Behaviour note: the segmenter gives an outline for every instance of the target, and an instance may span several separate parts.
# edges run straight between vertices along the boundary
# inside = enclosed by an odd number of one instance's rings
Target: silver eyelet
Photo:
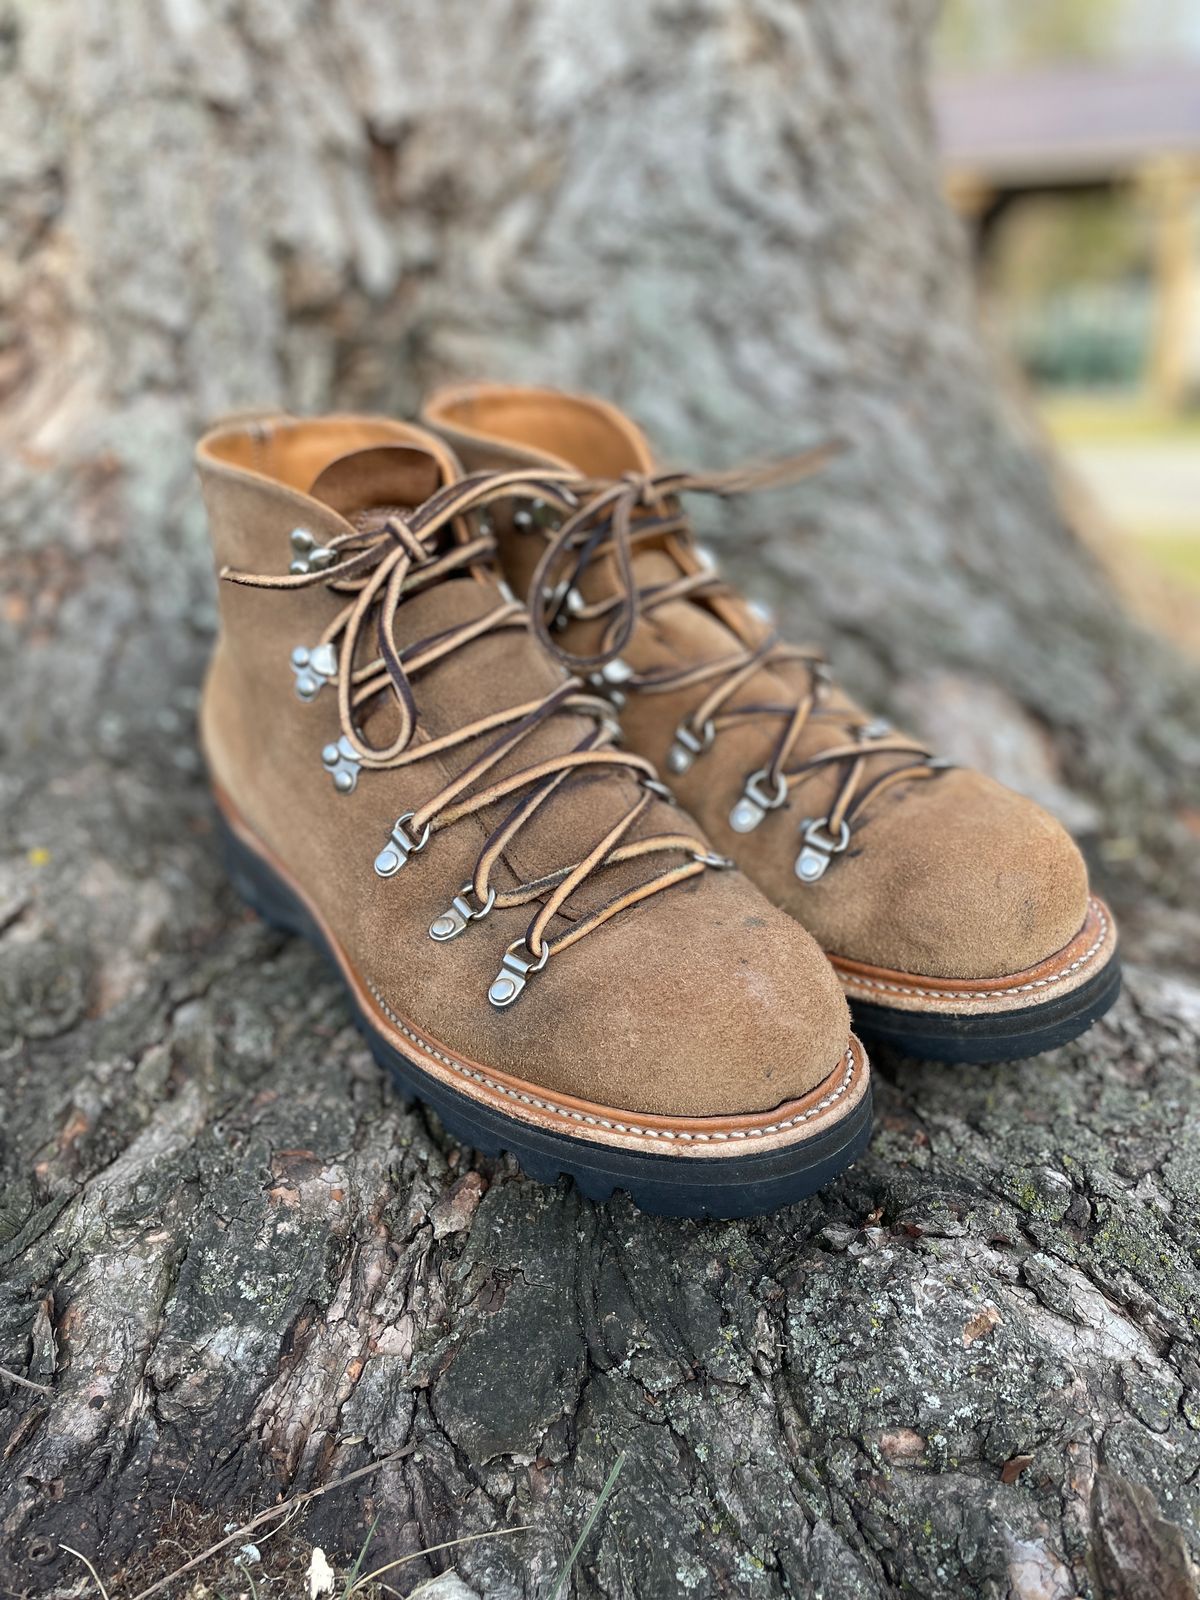
[[[588,676],[588,684],[611,701],[614,707],[619,710],[626,704],[627,696],[621,686],[629,682],[635,675],[634,670],[619,656],[605,663],[603,667]]]
[[[502,960],[501,968],[488,990],[488,999],[495,1008],[502,1009],[512,1004],[519,996],[531,975],[545,967],[551,950],[548,944],[544,946],[541,957],[535,962],[531,955],[522,956],[519,952],[523,950],[528,951],[526,940],[522,937],[509,946]]]
[[[338,793],[347,794],[353,791],[357,784],[361,763],[360,757],[346,735],[341,735],[336,743],[327,744],[322,751],[322,763],[331,775]]]
[[[542,500],[535,498],[521,504],[513,511],[512,522],[515,531],[522,533],[529,533],[555,530],[560,524],[560,520],[554,508]]]
[[[773,790],[769,793],[763,786],[768,776],[768,769],[763,768],[748,776],[744,784],[742,795],[731,810],[729,817],[729,826],[739,834],[749,833],[758,827],[768,811],[784,806],[788,797],[787,778],[777,773]]]
[[[870,742],[885,738],[894,731],[892,723],[883,717],[873,719],[860,726],[857,730],[858,739],[862,742]]]
[[[338,664],[336,651],[330,642],[313,647],[297,646],[291,652],[290,661],[295,677],[295,689],[298,697],[307,702],[312,700],[324,685],[335,680]]]
[[[552,615],[551,626],[554,631],[562,631],[569,626],[571,620],[582,612],[585,606],[584,596],[566,580],[553,588],[543,586],[542,595],[543,605],[549,609]]]
[[[447,942],[462,933],[470,921],[484,918],[495,904],[496,894],[495,888],[489,888],[488,896],[482,905],[475,905],[470,898],[473,886],[469,882],[464,884],[460,892],[453,900],[448,910],[435,919],[428,931],[431,938],[438,942]]]
[[[814,883],[822,877],[829,865],[833,855],[843,852],[848,846],[850,838],[850,827],[844,820],[840,825],[836,840],[829,831],[826,819],[806,819],[802,825],[802,847],[795,861],[794,870],[797,877],[802,883]]]
[[[599,678],[609,686],[625,684],[635,676],[634,669],[620,657],[616,657],[605,663],[598,673]]]
[[[408,862],[410,856],[422,850],[429,840],[431,824],[427,822],[418,838],[414,838],[405,826],[416,813],[409,811],[398,818],[385,845],[374,859],[374,871],[380,877],[391,878]]]
[[[675,775],[680,775],[688,771],[697,757],[711,746],[715,737],[715,727],[712,719],[707,719],[698,734],[682,722],[675,730],[674,741],[668,752],[666,763],[668,770]]]
[[[289,570],[293,575],[306,575],[314,571],[325,570],[337,560],[337,552],[329,547],[319,546],[314,536],[305,529],[296,528],[289,535],[292,554]]]

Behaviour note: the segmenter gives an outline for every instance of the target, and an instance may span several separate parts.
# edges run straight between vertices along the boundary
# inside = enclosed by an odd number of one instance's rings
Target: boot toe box
[[[486,1038],[478,1041],[494,1064],[532,1082],[605,1106],[672,1117],[734,1116],[765,1111],[808,1093],[838,1070],[850,1042],[850,1016],[836,976],[817,944],[794,920],[773,907],[738,873],[709,873],[619,916],[562,953],[534,978],[511,1010],[489,1021]]]
[[[830,952],[898,972],[957,979],[997,979],[1032,968],[1065,947],[1082,928],[1088,909],[1088,872],[1078,849],[1060,824],[1038,805],[977,773],[953,770],[903,791],[879,817],[867,818],[856,832],[851,854],[833,868],[796,909]]]

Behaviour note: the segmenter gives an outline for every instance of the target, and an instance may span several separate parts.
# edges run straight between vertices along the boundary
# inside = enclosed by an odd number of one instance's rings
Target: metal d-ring
[[[661,800],[673,806],[677,806],[678,802],[672,790],[659,779],[643,775],[640,779],[642,788]]]
[[[689,769],[698,755],[710,748],[715,738],[716,729],[713,719],[705,719],[699,734],[682,722],[675,730],[674,741],[668,752],[666,763],[668,770],[675,775],[681,775]]]
[[[787,780],[782,773],[776,773],[773,790],[768,791],[764,786],[769,775],[768,768],[761,768],[746,778],[741,796],[732,809],[729,816],[729,826],[739,834],[749,833],[759,826],[768,811],[777,809],[786,803],[788,796]]]
[[[795,875],[804,883],[814,883],[822,877],[828,866],[833,855],[843,852],[848,846],[850,839],[850,827],[844,820],[840,823],[837,838],[833,836],[828,827],[827,819],[806,819],[801,828],[802,846],[794,865]]]
[[[458,936],[466,927],[470,921],[484,918],[490,911],[495,903],[496,891],[494,887],[489,887],[487,898],[482,904],[473,904],[471,897],[474,886],[468,881],[453,900],[447,911],[438,916],[430,926],[428,931],[431,938],[438,942],[445,942]]]
[[[488,999],[494,1007],[501,1009],[511,1005],[519,996],[531,975],[545,966],[550,954],[550,944],[544,945],[541,957],[535,961],[531,955],[523,956],[518,952],[529,949],[526,939],[522,937],[511,944],[503,957],[500,970],[488,989]]]
[[[427,821],[419,837],[414,838],[405,825],[417,814],[411,811],[401,815],[396,821],[385,845],[377,855],[374,862],[374,870],[379,877],[389,878],[399,871],[407,862],[411,856],[424,848],[430,837],[431,823]]]

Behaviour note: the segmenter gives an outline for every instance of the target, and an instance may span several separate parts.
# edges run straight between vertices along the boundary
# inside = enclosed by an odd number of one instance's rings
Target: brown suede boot
[[[539,1180],[570,1173],[594,1199],[625,1188],[641,1206],[672,1214],[738,1216],[792,1202],[843,1169],[866,1144],[870,1114],[869,1071],[837,982],[814,941],[707,845],[698,828],[667,800],[649,761],[615,748],[612,706],[555,665],[530,635],[528,614],[493,573],[492,504],[533,496],[567,509],[561,474],[525,471],[464,481],[447,447],[416,429],[371,418],[279,419],[215,428],[197,452],[218,566],[222,629],[202,698],[202,735],[235,884],[264,916],[313,940],[335,964],[375,1055],[459,1137],[490,1154],[507,1149]]]
[[[1038,806],[979,774],[947,767],[922,744],[864,712],[835,687],[819,653],[785,645],[698,553],[677,497],[693,489],[726,494],[759,484],[767,474],[695,476],[660,471],[640,430],[614,408],[595,398],[498,385],[467,385],[444,390],[429,401],[422,419],[450,442],[470,468],[575,468],[587,481],[569,518],[543,503],[497,515],[501,562],[510,583],[529,597],[539,634],[554,655],[605,688],[619,708],[628,748],[666,767],[669,780],[720,851],[731,854],[767,895],[812,931],[835,965],[861,1032],[923,1056],[970,1062],[1031,1055],[1077,1035],[1113,1003],[1120,983],[1112,914],[1089,890],[1084,862],[1064,830]]]

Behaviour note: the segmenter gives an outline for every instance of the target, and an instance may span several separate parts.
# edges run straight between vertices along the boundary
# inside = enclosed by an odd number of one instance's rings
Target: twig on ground
[[[0,1366],[0,1378],[23,1388],[48,1396],[52,1393],[50,1387],[28,1379],[16,1373],[5,1367]]]

